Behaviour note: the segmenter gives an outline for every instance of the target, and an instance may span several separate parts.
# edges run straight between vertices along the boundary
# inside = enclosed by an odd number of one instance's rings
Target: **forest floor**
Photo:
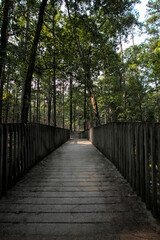
[[[82,139],[71,139],[51,154],[38,164],[14,187],[8,191],[7,195],[0,200],[0,239],[3,240],[136,240],[140,239],[151,240],[156,240],[160,239],[160,225],[146,209],[144,204],[117,170],[115,166],[100,153],[89,141]]]

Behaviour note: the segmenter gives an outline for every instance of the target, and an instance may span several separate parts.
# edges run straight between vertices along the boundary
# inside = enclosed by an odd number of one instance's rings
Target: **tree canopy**
[[[1,30],[0,49],[0,123],[15,122],[35,122],[68,128],[72,131],[80,131],[92,126],[120,121],[141,121],[160,122],[159,86],[160,72],[160,2],[156,0],[149,0],[147,6],[148,17],[144,23],[139,23],[138,14],[135,9],[135,5],[139,3],[139,0],[101,0],[97,1],[89,0],[41,0],[3,0],[0,4],[0,26]],[[148,36],[146,40],[138,45],[134,45],[134,28],[141,28]],[[131,35],[133,44],[124,50],[124,42]]]

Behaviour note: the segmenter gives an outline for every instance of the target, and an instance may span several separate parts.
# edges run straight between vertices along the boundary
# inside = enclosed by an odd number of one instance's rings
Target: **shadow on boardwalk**
[[[89,141],[85,140],[72,139],[58,149],[46,158],[29,172],[12,190],[8,191],[7,195],[0,200],[0,239],[3,240],[92,240],[134,240],[141,239],[145,240],[160,239],[160,230],[159,225],[146,210],[144,205],[139,199],[116,169]]]

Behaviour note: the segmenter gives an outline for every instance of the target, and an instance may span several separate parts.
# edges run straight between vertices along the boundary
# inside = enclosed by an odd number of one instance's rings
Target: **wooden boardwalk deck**
[[[62,146],[46,158],[29,172],[12,190],[8,191],[7,195],[0,200],[0,240],[106,240],[115,240],[160,239],[159,226],[151,216],[151,214],[145,210],[145,205],[139,199],[113,165],[92,145],[86,140],[77,140],[75,139],[68,142]]]

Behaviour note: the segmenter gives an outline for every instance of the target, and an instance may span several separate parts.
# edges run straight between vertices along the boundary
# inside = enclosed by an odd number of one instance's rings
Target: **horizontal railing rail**
[[[90,129],[86,131],[79,134],[80,138],[87,138],[115,165],[120,172],[127,180],[136,192],[146,204],[147,208],[150,209],[155,217],[160,217],[160,150],[160,124],[144,123],[109,123],[109,124]]]
[[[0,197],[6,193],[8,189],[15,185],[17,181],[25,175],[32,167],[46,156],[65,142],[70,138],[70,131],[66,129],[56,128],[50,126],[39,124],[26,124],[19,123],[15,124],[0,124]]]

